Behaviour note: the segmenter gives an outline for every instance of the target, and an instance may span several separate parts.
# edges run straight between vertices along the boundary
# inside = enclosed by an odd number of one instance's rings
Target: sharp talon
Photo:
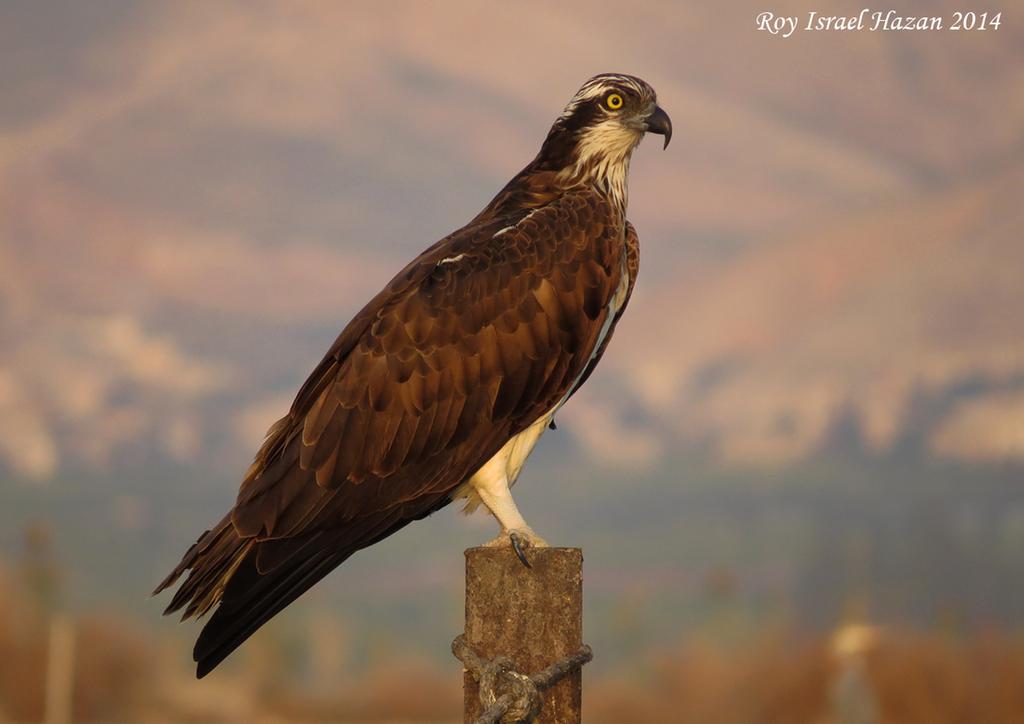
[[[557,427],[555,422],[553,418],[549,423],[548,427],[552,430],[557,430]]]
[[[532,565],[528,561],[522,548],[522,543],[519,534],[513,531],[509,535],[512,547],[515,553],[523,565],[528,569],[532,569]]]

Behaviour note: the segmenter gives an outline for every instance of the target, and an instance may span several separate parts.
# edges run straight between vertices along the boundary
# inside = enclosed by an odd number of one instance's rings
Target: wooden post
[[[69,724],[72,720],[75,636],[74,624],[67,614],[55,614],[50,622],[45,688],[44,715],[43,719],[46,724]]]
[[[538,672],[553,663],[577,652],[582,644],[582,551],[577,548],[545,548],[527,549],[526,555],[532,567],[527,569],[510,549],[477,547],[466,550],[465,638],[470,647],[479,655],[488,659],[501,654],[510,658],[518,672],[528,675]],[[576,724],[581,720],[581,671],[577,670],[543,693],[541,713],[535,720],[539,723]],[[464,722],[472,722],[481,712],[477,683],[467,671],[464,675]]]

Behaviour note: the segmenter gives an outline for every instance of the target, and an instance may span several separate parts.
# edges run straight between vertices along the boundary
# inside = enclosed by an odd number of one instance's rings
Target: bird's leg
[[[498,521],[502,529],[498,536],[483,545],[487,547],[500,547],[511,546],[524,565],[530,567],[523,550],[532,547],[546,547],[547,543],[531,529],[518,510],[509,490],[506,477],[502,475],[494,484],[474,486],[481,499]]]

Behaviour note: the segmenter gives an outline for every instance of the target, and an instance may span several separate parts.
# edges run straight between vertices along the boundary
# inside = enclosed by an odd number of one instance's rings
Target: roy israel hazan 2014
[[[756,17],[756,26],[759,31],[766,31],[773,35],[788,37],[798,30],[809,31],[922,31],[947,29],[947,25],[942,15],[920,16],[902,15],[893,9],[883,10],[875,10],[865,7],[856,15],[828,15],[812,10],[807,12],[802,23],[799,15],[779,15],[770,11],[760,12]],[[991,22],[992,29],[998,29],[998,21],[994,17]],[[974,29],[966,27],[956,28],[950,25],[948,29]],[[956,13],[962,17],[958,18],[963,23],[962,13]]]

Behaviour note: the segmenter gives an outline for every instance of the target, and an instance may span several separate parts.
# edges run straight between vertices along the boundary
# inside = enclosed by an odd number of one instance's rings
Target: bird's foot
[[[525,554],[526,549],[548,547],[547,542],[528,527],[518,529],[504,530],[495,538],[488,542],[483,544],[483,547],[491,547],[495,548],[506,547],[511,547],[524,566],[528,568],[532,568]]]

